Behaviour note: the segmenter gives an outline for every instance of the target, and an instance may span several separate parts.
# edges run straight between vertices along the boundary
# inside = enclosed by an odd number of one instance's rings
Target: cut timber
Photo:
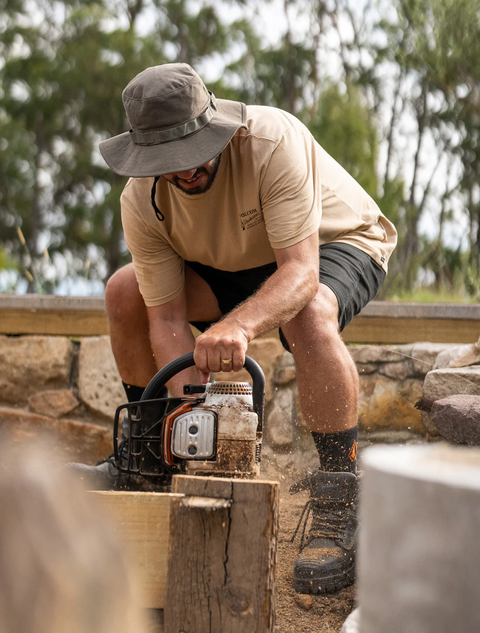
[[[479,587],[480,583],[480,451],[435,443],[428,445],[368,448],[362,455],[362,485],[358,571],[359,629],[362,633],[471,633],[480,631]]]
[[[180,495],[144,492],[103,491],[90,492],[110,519],[114,530],[132,568],[137,589],[139,606],[152,609],[164,608],[166,587],[169,538],[170,509],[172,501]]]
[[[171,520],[171,536],[168,569],[168,582],[165,607],[165,633],[272,633],[274,625],[275,601],[275,569],[278,528],[279,486],[276,482],[253,481],[207,477],[176,476],[173,480],[173,491],[185,495],[185,499],[172,499]],[[214,508],[214,502],[207,502],[204,507],[187,503],[190,497],[231,501],[231,506]]]

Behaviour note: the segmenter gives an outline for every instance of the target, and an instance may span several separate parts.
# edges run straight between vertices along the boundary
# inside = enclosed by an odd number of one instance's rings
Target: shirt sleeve
[[[260,185],[260,192],[263,212],[271,246],[276,249],[282,249],[296,244],[319,230],[321,215],[321,184],[314,146],[315,141],[307,129],[291,126],[283,135],[273,152]]]
[[[121,210],[125,241],[131,254],[135,272],[140,291],[147,307],[152,307],[164,304],[181,294],[184,287],[184,261],[174,250],[166,238],[152,229],[144,219],[128,190],[128,184],[121,197]]]

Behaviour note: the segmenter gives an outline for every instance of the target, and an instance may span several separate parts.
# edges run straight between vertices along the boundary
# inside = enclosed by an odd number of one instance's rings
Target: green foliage
[[[266,41],[260,17],[269,0],[121,0],[46,0],[32,5],[26,0],[0,0],[0,252],[14,260],[34,291],[39,278],[44,289],[54,289],[60,278],[51,279],[45,248],[55,264],[62,263],[66,275],[88,275],[92,279],[104,279],[129,259],[122,238],[118,199],[126,181],[109,171],[98,154],[98,142],[128,129],[120,93],[131,78],[146,67],[169,61],[184,61],[218,78],[209,85],[219,97],[277,106],[296,114],[308,125],[319,142],[360,182],[399,229],[399,242],[382,295],[404,296],[422,283],[463,296],[478,297],[480,289],[480,13],[477,0],[395,0],[391,3],[313,0],[286,0],[275,8],[284,25],[277,38]],[[470,225],[465,242],[452,245],[449,230],[461,215]],[[17,230],[20,226],[27,243],[22,245]],[[425,218],[432,218],[425,235]]]
[[[11,259],[7,252],[2,248],[0,248],[0,272],[8,270],[16,270],[18,267],[17,263]]]
[[[310,122],[310,129],[317,140],[327,152],[335,158],[365,189],[375,199],[378,195],[378,180],[376,170],[378,154],[377,130],[371,112],[361,101],[361,95],[359,89],[348,82],[346,90],[342,93],[338,85],[332,85],[322,93],[322,97],[319,104],[317,117]]]

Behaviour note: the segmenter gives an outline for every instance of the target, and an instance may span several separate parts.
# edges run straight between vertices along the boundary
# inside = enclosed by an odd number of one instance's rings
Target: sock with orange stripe
[[[314,440],[320,459],[320,470],[330,472],[356,472],[357,452],[358,426],[336,433],[320,433],[312,432],[312,436]]]

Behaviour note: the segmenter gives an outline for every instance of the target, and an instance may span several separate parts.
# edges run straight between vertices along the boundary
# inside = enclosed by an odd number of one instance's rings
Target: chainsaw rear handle
[[[140,400],[151,400],[159,397],[159,394],[169,380],[181,371],[195,365],[193,353],[189,353],[176,359],[157,372],[145,389]],[[257,362],[246,355],[244,366],[252,378],[253,383],[252,388],[253,409],[258,418],[258,430],[261,430],[263,426],[263,415],[265,388],[265,377],[263,371]]]

